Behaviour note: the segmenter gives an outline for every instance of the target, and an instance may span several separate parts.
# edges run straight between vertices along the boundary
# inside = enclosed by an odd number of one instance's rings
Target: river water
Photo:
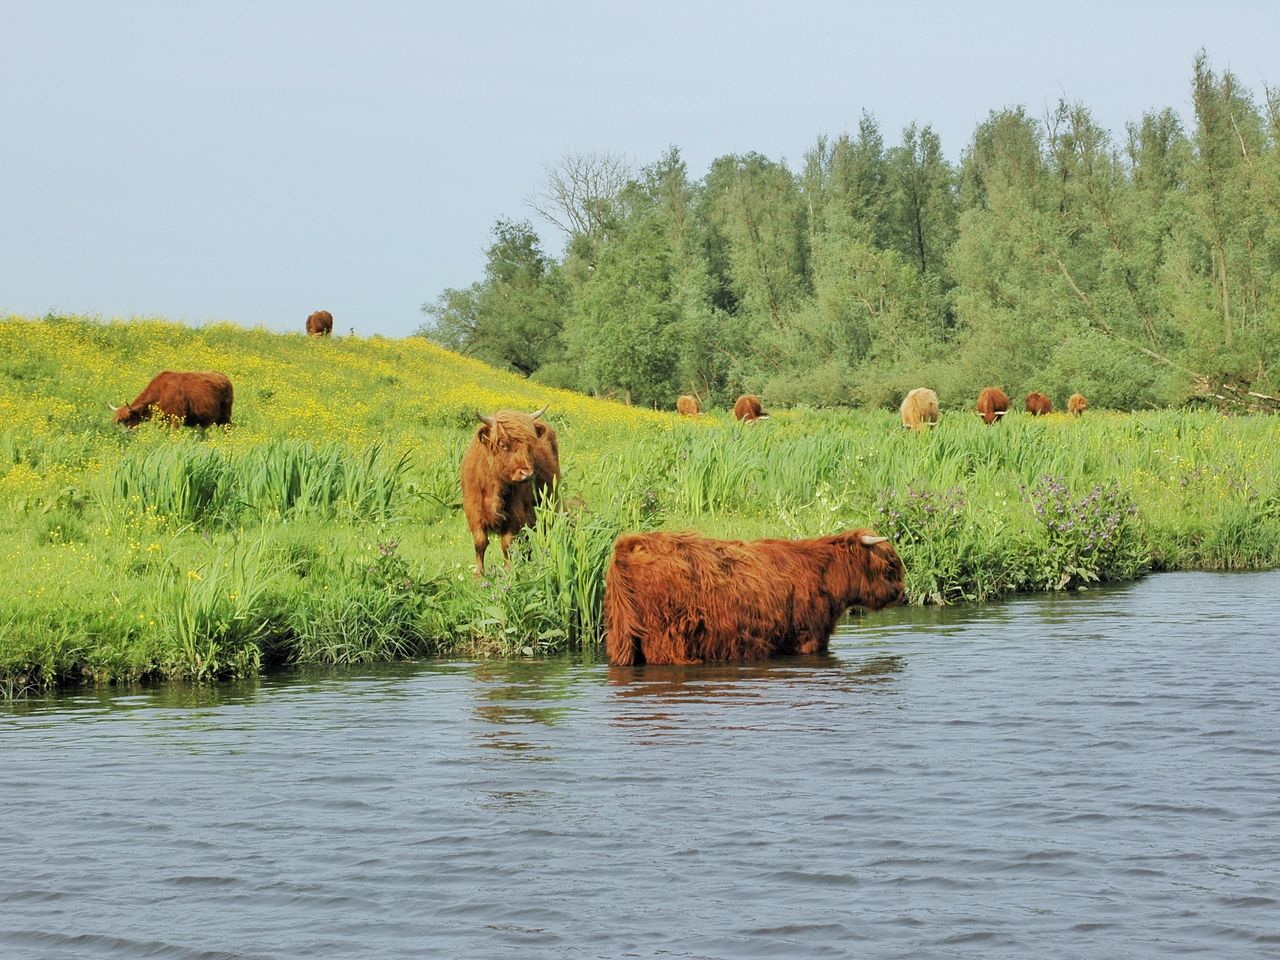
[[[7,958],[411,958],[1062,957],[1280,957],[1280,572],[1257,574],[1163,574],[1121,588],[963,608],[885,611],[841,629],[829,655],[745,666],[609,668],[599,663],[426,663],[340,673],[288,674],[245,685],[78,694],[18,703],[0,711],[0,956]]]

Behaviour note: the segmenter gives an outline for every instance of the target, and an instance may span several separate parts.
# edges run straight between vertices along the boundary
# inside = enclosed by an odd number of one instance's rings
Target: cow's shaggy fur
[[[558,439],[552,427],[531,415],[502,409],[480,424],[462,459],[460,470],[463,506],[475,549],[475,574],[483,575],[485,554],[490,533],[500,534],[504,557],[509,558],[510,543],[521,530],[534,524],[535,505],[544,495],[544,490],[551,494],[559,480]]]
[[[1002,389],[997,387],[986,387],[980,392],[977,404],[977,411],[987,425],[1004,416],[1009,407],[1009,398]]]
[[[733,412],[737,420],[749,423],[768,416],[763,412],[759,398],[754,395],[747,394],[739,397],[735,404]]]
[[[909,429],[922,429],[938,422],[939,413],[938,398],[933,390],[921,387],[911,390],[903,400],[900,409],[903,426]]]
[[[1087,400],[1082,394],[1076,393],[1071,395],[1068,401],[1068,412],[1070,415],[1077,416],[1083,413],[1087,407]]]
[[[1026,412],[1034,416],[1038,416],[1047,414],[1053,412],[1053,404],[1051,398],[1043,393],[1033,391],[1027,395],[1025,402],[1025,408]]]
[[[130,403],[114,409],[116,423],[131,427],[151,418],[153,409],[158,409],[162,415],[185,426],[223,425],[231,422],[233,391],[231,382],[225,374],[212,371],[162,371],[153,378],[145,389]]]
[[[331,336],[333,325],[333,318],[330,312],[325,310],[320,310],[309,315],[306,322],[306,331],[309,336]]]
[[[696,397],[688,395],[683,395],[678,398],[676,406],[679,414],[683,416],[695,417],[699,415],[700,411],[700,406]]]
[[[676,664],[718,660],[756,660],[778,655],[816,653],[826,649],[835,623],[852,606],[877,609],[904,601],[903,565],[891,544],[863,529],[805,541],[770,539],[749,542],[711,539],[692,533],[625,534],[617,539],[606,580],[604,604],[608,656],[613,664]]]

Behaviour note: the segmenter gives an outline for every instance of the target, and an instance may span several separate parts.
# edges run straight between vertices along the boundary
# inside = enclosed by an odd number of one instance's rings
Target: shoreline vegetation
[[[1067,590],[1157,570],[1266,568],[1280,565],[1280,419],[1191,409],[1028,416],[1016,411],[989,428],[972,413],[975,397],[941,395],[941,422],[929,431],[903,431],[897,410],[772,409],[772,419],[745,428],[721,408],[692,419],[656,412],[553,389],[448,352],[422,338],[316,338],[222,325],[193,328],[158,320],[115,322],[53,316],[0,318],[0,559],[0,699],[55,685],[167,678],[197,681],[252,675],[279,663],[347,664],[441,655],[517,657],[576,652],[599,656],[603,576],[614,538],[623,530],[692,529],[717,537],[815,536],[864,525],[892,538],[905,563],[911,603],[982,601],[1024,591]],[[545,510],[520,543],[513,565],[473,581],[471,540],[461,513],[457,468],[478,411],[543,406],[560,437],[564,511]],[[131,399],[160,369],[221,369],[235,384],[234,426],[197,431],[146,423],[131,432],[113,425],[107,405]]]

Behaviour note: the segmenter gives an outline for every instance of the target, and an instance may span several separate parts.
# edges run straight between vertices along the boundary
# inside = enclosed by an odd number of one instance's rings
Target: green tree
[[[434,303],[424,304],[421,310],[431,319],[417,332],[447,347],[514,370],[528,376],[561,353],[560,334],[564,324],[565,293],[558,266],[542,252],[538,236],[529,223],[498,220],[493,229],[493,242],[487,250],[484,280],[465,289],[446,289]]]
[[[888,203],[887,230],[888,245],[922,272],[946,278],[946,255],[955,238],[957,223],[957,206],[955,174],[943,155],[940,141],[929,125],[921,128],[912,123],[903,133],[902,144],[888,151],[885,167]]]
[[[725,156],[714,161],[706,179],[703,212],[709,227],[708,246],[710,268],[721,273],[732,298],[719,301],[727,310],[745,320],[750,327],[782,324],[792,304],[806,291],[807,236],[805,216],[795,179],[786,166],[754,153],[743,156]]]
[[[600,253],[593,276],[580,288],[570,335],[573,351],[579,359],[584,387],[601,394],[618,393],[628,402],[668,406],[676,390],[678,312],[673,295],[673,265],[659,218],[647,216],[631,220]]]
[[[1280,353],[1276,276],[1280,268],[1280,233],[1275,226],[1280,215],[1274,102],[1268,100],[1271,122],[1266,121],[1246,88],[1228,71],[1216,76],[1202,52],[1195,62],[1192,88],[1196,123],[1190,138],[1193,153],[1186,167],[1185,216],[1180,218],[1174,231],[1166,267],[1168,306],[1186,341],[1185,365],[1199,371],[1265,384],[1276,381],[1272,369]]]

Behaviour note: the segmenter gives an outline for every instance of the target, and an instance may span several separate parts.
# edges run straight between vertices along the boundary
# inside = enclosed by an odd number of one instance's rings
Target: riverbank
[[[908,593],[917,604],[988,599],[1020,591],[1070,589],[1159,569],[1242,569],[1280,566],[1280,419],[1226,418],[1206,411],[1089,412],[1083,418],[1010,416],[990,429],[969,413],[969,402],[942,397],[943,421],[928,434],[905,433],[891,411],[784,411],[746,430],[722,412],[690,421],[547,388],[413,339],[314,339],[222,325],[193,329],[161,321],[103,324],[79,318],[4,319],[0,328],[0,696],[51,684],[167,677],[197,680],[252,674],[275,662],[353,663],[445,654],[517,656],[599,648],[599,602],[612,538],[625,528],[697,529],[714,536],[811,536],[866,525],[894,538],[908,569]],[[586,506],[544,518],[510,571],[493,564],[491,579],[472,581],[470,541],[459,506],[457,464],[470,437],[473,411],[544,405],[560,436],[565,497]],[[223,370],[236,385],[234,427],[197,433],[147,424],[129,433],[114,426],[104,404],[129,400],[163,368]]]

